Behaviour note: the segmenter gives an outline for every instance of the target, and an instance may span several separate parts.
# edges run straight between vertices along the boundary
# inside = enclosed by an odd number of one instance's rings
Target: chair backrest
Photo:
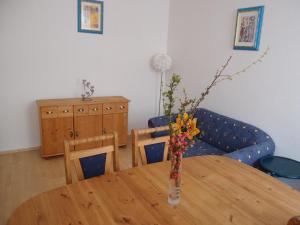
[[[84,139],[67,141],[64,142],[65,146],[65,152],[64,156],[65,162],[66,180],[67,184],[72,183],[72,178],[71,167],[73,161],[76,173],[79,181],[85,179],[95,176],[102,175],[107,172],[111,171],[111,161],[113,161],[113,167],[114,171],[119,171],[118,148],[118,137],[116,131],[115,133],[105,135],[88,138]],[[79,150],[70,150],[70,146],[71,147],[82,144],[105,141],[106,140],[113,140],[113,144],[111,145],[91,149]]]
[[[166,131],[170,129],[167,125],[162,127],[151,128],[145,129],[132,129],[132,166],[134,167],[138,166],[138,162],[137,153],[140,152],[141,160],[143,165],[160,161],[165,161],[167,160],[168,152],[168,147],[170,138],[169,135],[155,138],[148,138],[140,140],[139,139],[140,136],[150,134],[154,132]]]

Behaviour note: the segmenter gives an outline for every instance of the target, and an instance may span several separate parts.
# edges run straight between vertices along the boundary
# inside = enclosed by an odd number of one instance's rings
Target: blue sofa
[[[197,127],[201,130],[201,135],[198,136],[194,146],[188,149],[184,155],[186,157],[205,155],[223,155],[247,164],[253,166],[257,166],[259,159],[268,155],[273,155],[275,149],[275,145],[271,137],[263,131],[258,128],[246,123],[221,115],[203,108],[198,108],[195,114],[195,118],[197,118]],[[152,128],[155,127],[164,126],[168,124],[168,119],[164,116],[149,119],[148,126]],[[156,137],[168,135],[168,131],[158,132],[152,134],[152,137]]]

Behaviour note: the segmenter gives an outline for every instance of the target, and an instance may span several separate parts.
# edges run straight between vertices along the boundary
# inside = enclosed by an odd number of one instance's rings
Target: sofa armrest
[[[225,154],[224,156],[234,159],[252,166],[256,165],[256,164],[259,160],[261,158],[268,155],[273,155],[275,150],[275,145],[273,141],[271,140],[265,142],[255,145],[254,145],[237,150],[230,153]]]

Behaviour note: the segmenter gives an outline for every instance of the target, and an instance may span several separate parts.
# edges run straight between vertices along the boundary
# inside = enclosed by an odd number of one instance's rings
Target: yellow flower
[[[179,113],[176,120],[176,122],[179,128],[180,126],[180,128],[184,125],[184,121],[181,119],[181,115]]]
[[[181,128],[177,123],[173,123],[172,126],[173,131],[177,133],[180,132],[181,132]]]
[[[193,138],[193,137],[200,133],[200,130],[196,127],[197,119],[195,118],[192,120],[191,118],[188,122],[189,126],[188,133],[188,137],[191,141]]]
[[[176,123],[180,126],[181,126],[181,115],[179,113],[178,116],[176,119]]]
[[[181,134],[182,132],[182,130],[186,130],[184,132],[186,133],[188,138],[192,141],[193,137],[200,133],[199,129],[196,127],[197,121],[197,119],[189,116],[188,113],[185,112],[182,117],[181,114],[178,114],[177,118],[175,123],[172,123],[172,128],[175,134]],[[182,128],[186,128],[184,129]]]
[[[183,119],[185,123],[189,118],[189,115],[185,112],[183,116]]]
[[[197,122],[197,118],[195,118],[192,120],[191,127],[193,129],[197,128],[196,127]]]

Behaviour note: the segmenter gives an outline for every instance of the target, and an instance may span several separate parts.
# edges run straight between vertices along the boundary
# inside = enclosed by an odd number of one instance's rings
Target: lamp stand
[[[164,72],[161,72],[160,81],[160,92],[159,99],[158,116],[162,115],[161,114],[161,108],[163,108],[163,99],[164,85],[164,81],[163,83],[164,77]]]

